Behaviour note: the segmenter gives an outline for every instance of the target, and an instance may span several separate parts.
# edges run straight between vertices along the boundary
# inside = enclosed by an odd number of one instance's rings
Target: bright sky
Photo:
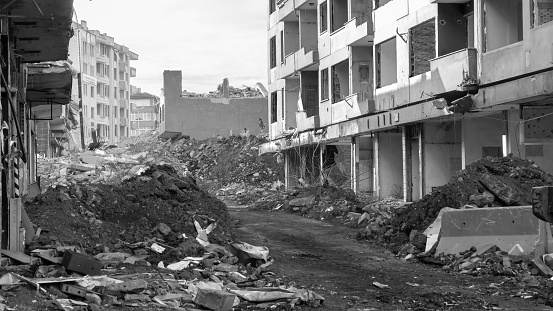
[[[183,74],[183,89],[198,93],[214,91],[224,78],[229,78],[230,85],[237,87],[244,85],[253,86],[258,82],[267,85],[267,40],[266,1],[258,0],[162,0],[155,1],[134,0],[73,0],[78,19],[87,21],[89,29],[98,30],[114,38],[116,43],[126,46],[139,55],[139,61],[131,61],[131,66],[137,68],[137,77],[131,79],[131,84],[141,88],[143,92],[147,92],[159,96],[162,88],[164,70],[181,70]]]

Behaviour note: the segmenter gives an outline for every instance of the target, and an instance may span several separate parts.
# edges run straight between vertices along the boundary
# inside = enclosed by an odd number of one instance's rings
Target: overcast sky
[[[131,66],[137,68],[137,77],[131,79],[131,84],[142,88],[142,92],[147,92],[160,96],[164,70],[181,70],[183,74],[183,89],[194,92],[201,93],[215,90],[225,77],[229,78],[230,85],[237,87],[244,85],[253,86],[258,82],[267,83],[267,66],[266,1],[258,0],[160,0],[156,1],[134,0],[74,0],[74,6],[79,20],[86,20],[90,29],[98,30],[114,38],[116,43],[126,46],[139,55],[139,60],[131,62]]]

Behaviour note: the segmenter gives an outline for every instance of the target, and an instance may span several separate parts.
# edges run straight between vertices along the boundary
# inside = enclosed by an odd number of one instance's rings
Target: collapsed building
[[[268,113],[270,142],[261,145],[260,153],[283,153],[286,165],[286,185],[290,187],[307,178],[315,180],[324,179],[332,162],[347,178],[346,184],[356,191],[373,193],[382,197],[399,195],[407,201],[416,201],[448,181],[456,171],[483,157],[511,155],[532,160],[547,172],[553,173],[552,153],[553,123],[553,68],[551,62],[553,51],[549,38],[553,30],[551,14],[553,1],[490,0],[440,1],[391,0],[387,1],[345,0],[308,1],[268,0],[269,86]],[[340,158],[332,159],[337,150]]]
[[[237,135],[245,131],[252,135],[257,135],[267,131],[265,127],[267,123],[267,99],[263,91],[255,92],[254,96],[248,95],[252,91],[244,92],[235,92],[234,88],[230,87],[227,78],[220,87],[218,92],[202,95],[186,92],[182,93],[182,72],[166,70],[164,74],[164,92],[161,106],[160,119],[160,138],[173,138],[184,134],[196,139],[206,139],[218,135],[228,136],[233,134]],[[263,86],[258,83],[258,89],[264,90]]]

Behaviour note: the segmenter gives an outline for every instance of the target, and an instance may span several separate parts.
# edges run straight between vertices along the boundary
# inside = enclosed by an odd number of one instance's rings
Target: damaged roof
[[[15,53],[20,55],[23,63],[33,63],[49,61],[67,60],[69,41],[73,34],[71,26],[73,11],[73,0],[22,0],[8,1],[4,0],[0,2],[0,11],[6,9],[8,10],[14,35],[16,39],[15,44]]]

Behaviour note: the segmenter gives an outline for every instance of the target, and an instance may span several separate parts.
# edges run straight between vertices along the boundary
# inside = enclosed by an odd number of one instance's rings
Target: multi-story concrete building
[[[72,27],[75,34],[70,40],[70,59],[81,74],[82,80],[81,92],[82,93],[85,141],[86,145],[92,141],[93,132],[102,140],[112,143],[130,135],[129,111],[130,107],[130,78],[136,77],[136,69],[130,66],[130,61],[138,59],[138,55],[125,46],[116,43],[113,37],[99,31],[89,29],[85,20],[80,23],[73,23]],[[74,83],[73,101],[79,102],[79,96],[78,83]]]
[[[158,128],[160,120],[160,100],[157,96],[144,92],[140,92],[130,95],[130,105],[131,109],[130,114],[130,123],[131,131],[130,136],[138,136],[152,130],[156,130]]]
[[[314,179],[324,177],[330,162],[338,162],[337,168],[347,177],[348,185],[357,191],[367,191],[386,196],[399,194],[409,201],[418,199],[447,182],[454,172],[483,157],[513,154],[519,157],[533,160],[546,171],[553,173],[553,126],[553,0],[388,0],[313,0],[307,1],[269,0],[268,18],[269,70],[269,112],[271,142],[262,145],[259,152],[281,152],[285,155],[287,186],[293,185],[298,178],[312,172]]]

